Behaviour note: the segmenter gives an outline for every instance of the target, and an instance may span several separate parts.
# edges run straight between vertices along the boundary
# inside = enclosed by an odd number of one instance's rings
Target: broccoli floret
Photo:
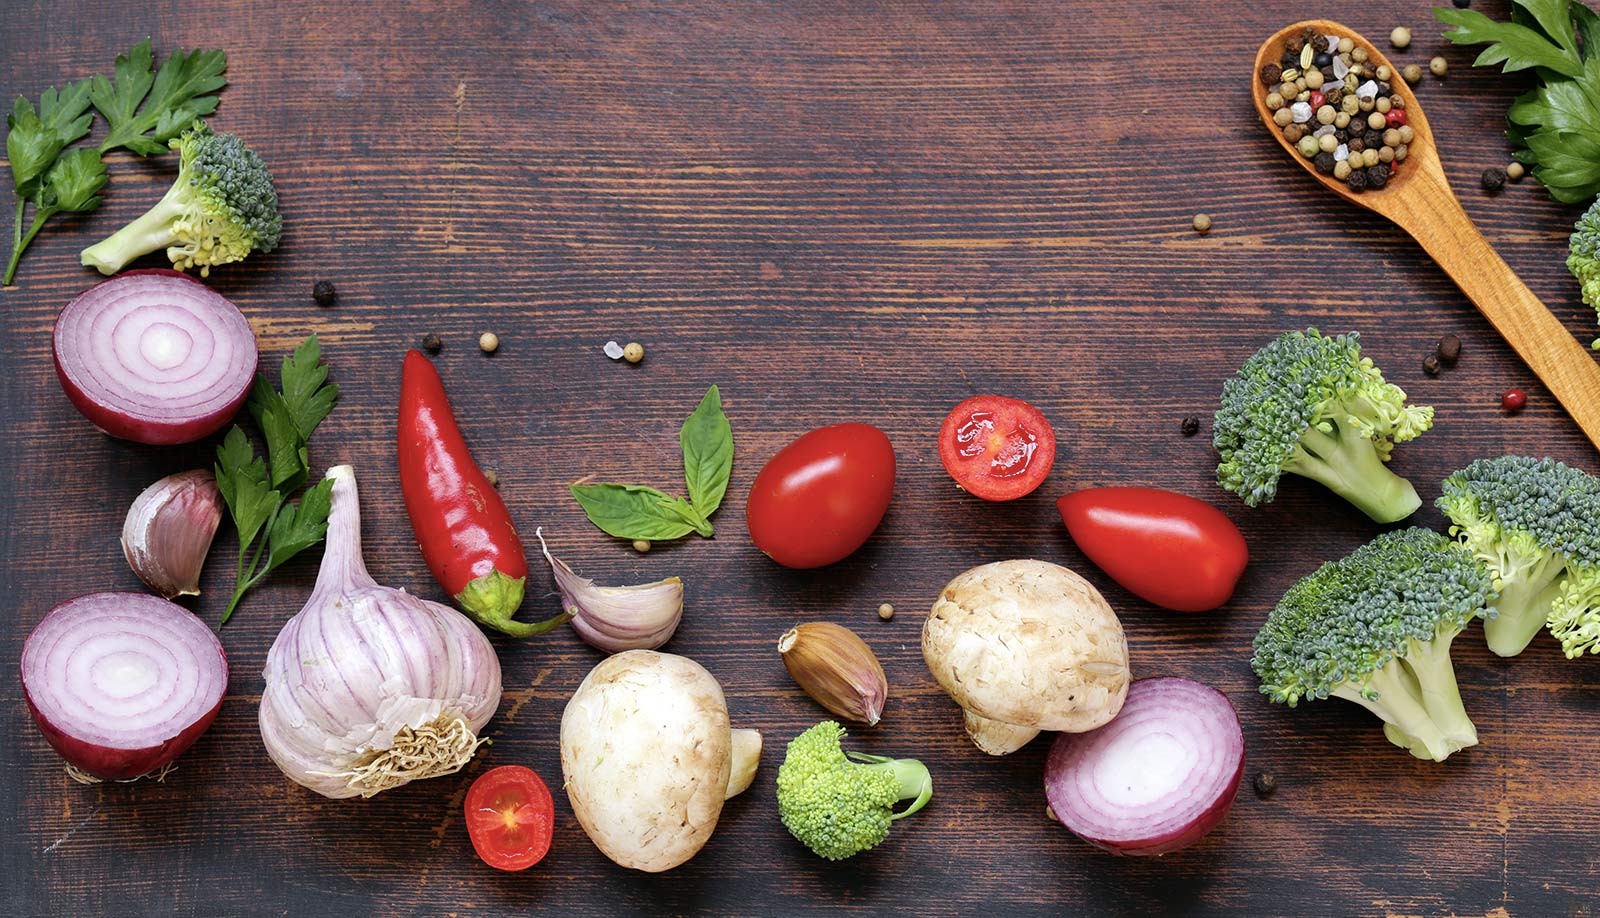
[[[1568,269],[1579,282],[1582,301],[1597,310],[1597,319],[1600,319],[1600,200],[1596,200],[1577,221],[1569,241]],[[1600,337],[1591,344],[1593,348],[1600,349]]]
[[[81,262],[110,276],[138,257],[165,248],[174,267],[183,270],[197,265],[204,277],[212,266],[241,260],[254,251],[269,252],[278,244],[283,229],[276,192],[270,175],[262,159],[233,134],[215,132],[201,121],[169,143],[180,152],[180,171],[172,187],[153,208],[111,236],[81,252]]]
[[[841,860],[878,845],[888,836],[891,822],[916,813],[932,798],[930,771],[920,762],[910,759],[895,759],[843,751],[840,744],[846,730],[836,721],[824,721],[806,730],[788,744],[785,760],[777,773],[777,794],[780,819],[793,836],[820,856],[832,860]],[[914,801],[905,809],[895,814],[892,807],[904,800]]]
[[[1385,736],[1417,757],[1438,761],[1477,742],[1476,731],[1463,707],[1449,654],[1451,642],[1484,608],[1494,595],[1491,575],[1482,564],[1444,535],[1416,527],[1383,534],[1344,558],[1328,563],[1290,587],[1255,637],[1252,665],[1268,698],[1294,707],[1301,699],[1345,698],[1363,706],[1385,721]]]
[[[1475,461],[1447,478],[1437,505],[1451,521],[1451,533],[1489,568],[1500,596],[1484,628],[1489,648],[1501,656],[1518,655],[1546,625],[1570,657],[1600,651],[1600,479],[1551,459],[1506,456]]]
[[[1394,444],[1413,439],[1432,425],[1433,408],[1405,405],[1405,391],[1387,382],[1370,360],[1361,356],[1358,333],[1328,338],[1313,328],[1284,334],[1252,355],[1222,388],[1221,405],[1215,417],[1213,444],[1219,452],[1218,483],[1253,507],[1274,500],[1280,475],[1288,471],[1320,482],[1382,524],[1409,517],[1422,503],[1411,484],[1385,467]]]

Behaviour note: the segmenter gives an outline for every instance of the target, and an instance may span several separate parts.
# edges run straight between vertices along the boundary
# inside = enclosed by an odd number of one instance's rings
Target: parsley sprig
[[[235,590],[220,622],[225,625],[245,593],[292,557],[324,540],[331,506],[331,479],[323,479],[302,494],[297,505],[288,498],[308,481],[310,468],[307,444],[312,432],[330,412],[338,397],[338,386],[327,382],[328,368],[322,361],[319,341],[313,334],[282,362],[282,390],[275,389],[264,374],[259,374],[246,405],[267,446],[266,459],[260,457],[242,428],[234,425],[216,451],[215,476],[240,540]]]

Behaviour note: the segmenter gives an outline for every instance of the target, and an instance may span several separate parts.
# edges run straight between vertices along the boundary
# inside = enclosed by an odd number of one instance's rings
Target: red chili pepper
[[[523,598],[528,569],[524,551],[505,503],[472,458],[456,422],[436,368],[420,351],[410,350],[403,363],[398,426],[398,469],[402,493],[419,547],[434,576],[465,612],[482,624],[518,638],[541,634],[567,621],[566,613],[543,622],[525,623],[512,619]]]
[[[1314,112],[1320,109],[1326,102],[1325,95],[1319,91],[1312,91],[1309,100],[1309,104]]]
[[[1407,123],[1407,117],[1405,109],[1396,108],[1392,108],[1385,116],[1388,128],[1399,128]]]

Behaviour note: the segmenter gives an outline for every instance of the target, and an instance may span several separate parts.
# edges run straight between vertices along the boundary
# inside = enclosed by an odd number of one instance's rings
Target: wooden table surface
[[[722,681],[736,722],[767,733],[762,772],[696,859],[665,876],[617,869],[587,841],[558,790],[555,850],[536,870],[504,876],[476,862],[461,817],[466,785],[489,766],[523,762],[559,785],[557,723],[565,700],[599,656],[568,631],[528,643],[498,640],[507,689],[486,750],[462,773],[358,801],[327,801],[287,782],[265,757],[255,725],[266,648],[309,593],[316,552],[277,574],[222,632],[234,679],[218,720],[163,784],[74,785],[27,718],[15,669],[23,637],[53,604],[87,591],[137,588],[116,544],[126,504],[154,478],[209,462],[213,443],[162,449],[107,440],[71,409],[50,370],[52,317],[92,277],[74,253],[148,207],[171,173],[118,157],[104,208],[43,234],[0,299],[0,460],[11,496],[0,505],[0,585],[9,601],[0,637],[0,914],[419,916],[840,913],[1587,916],[1599,911],[1600,659],[1567,662],[1547,637],[1510,662],[1465,639],[1453,656],[1483,744],[1433,765],[1388,745],[1372,716],[1345,702],[1273,707],[1258,692],[1248,661],[1252,633],[1289,582],[1372,536],[1375,527],[1315,485],[1289,480],[1276,503],[1252,512],[1214,486],[1209,420],[1221,382],[1252,349],[1287,328],[1362,331],[1369,354],[1439,420],[1395,459],[1430,504],[1416,519],[1437,527],[1437,480],[1474,457],[1524,451],[1600,471],[1595,452],[1450,283],[1399,231],[1319,191],[1261,132],[1243,85],[1258,40],[1313,10],[1283,0],[1080,4],[1008,2],[438,2],[9,2],[0,20],[0,91],[28,93],[102,69],[133,42],[227,48],[232,82],[215,121],[261,151],[275,173],[288,229],[280,252],[216,272],[210,282],[247,312],[270,365],[307,332],[319,333],[344,397],[312,443],[314,464],[353,463],[361,479],[368,560],[378,581],[442,599],[415,549],[395,484],[394,417],[401,354],[430,331],[447,342],[438,361],[478,458],[493,469],[525,535],[541,524],[563,556],[604,583],[683,576],[689,607],[669,650],[695,657]],[[1046,819],[1041,780],[1047,737],[1002,760],[977,753],[923,665],[917,641],[925,611],[946,580],[975,563],[1031,555],[1085,571],[1122,614],[1136,676],[1186,675],[1226,691],[1245,724],[1249,776],[1270,771],[1279,790],[1263,800],[1246,787],[1222,828],[1193,849],[1153,861],[1107,857]],[[814,618],[851,624],[877,648],[892,682],[885,722],[855,735],[858,748],[924,759],[935,774],[935,801],[873,852],[836,865],[811,856],[777,822],[772,781],[786,740],[822,715],[784,673],[773,644],[790,624]],[[1508,158],[1501,117],[1523,81],[1469,68],[1471,51],[1447,49],[1425,3],[1380,2],[1350,10],[1346,21],[1376,39],[1405,23],[1416,36],[1402,63],[1445,53],[1453,71],[1418,88],[1458,194],[1506,259],[1584,342],[1596,332],[1562,263],[1575,209],[1553,204],[1530,179],[1487,198],[1475,176]],[[1242,526],[1255,558],[1231,606],[1202,616],[1157,612],[1098,574],[1066,537],[1051,501],[1071,488],[1112,484],[1165,486],[1216,501]],[[762,558],[744,534],[744,495],[764,460],[805,429],[851,419],[879,424],[897,445],[900,476],[889,517],[863,551],[824,572],[785,572]],[[710,382],[721,385],[738,444],[734,477],[715,541],[689,539],[639,557],[589,526],[563,485],[583,475],[676,485],[678,424]],[[986,391],[1028,398],[1055,423],[1061,449],[1049,482],[1027,500],[991,507],[957,492],[937,460],[933,433],[956,400]],[[195,610],[214,623],[225,595],[234,536],[222,534]],[[1420,362],[1446,331],[1467,342],[1459,367],[1430,379]],[[646,344],[639,368],[603,357],[607,339]],[[308,293],[324,277],[339,285],[339,305],[319,310]],[[1525,388],[1528,410],[1503,417],[1499,392]],[[491,359],[473,345],[485,329],[503,342]],[[1206,237],[1188,226],[1199,210],[1216,218]],[[1180,436],[1184,416],[1203,417],[1201,437]]]

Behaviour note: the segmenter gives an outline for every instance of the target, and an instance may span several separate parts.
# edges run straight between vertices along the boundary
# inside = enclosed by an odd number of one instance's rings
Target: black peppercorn
[[[1367,180],[1365,171],[1357,169],[1352,171],[1346,182],[1347,186],[1351,191],[1358,192],[1364,191],[1367,187]]]
[[[1454,334],[1447,334],[1441,338],[1438,344],[1437,352],[1440,359],[1446,366],[1455,366],[1459,359],[1462,348],[1461,338]]]
[[[1286,50],[1280,60],[1280,67],[1285,70],[1294,68],[1298,66],[1298,52],[1291,53]]]
[[[1262,772],[1257,775],[1254,780],[1254,787],[1255,791],[1259,797],[1267,797],[1272,795],[1276,789],[1276,781],[1274,776],[1270,773]]]
[[[1500,192],[1504,187],[1507,177],[1505,171],[1497,167],[1490,167],[1483,171],[1481,177],[1481,184],[1484,190],[1491,194]]]
[[[438,335],[434,333],[426,333],[422,340],[422,346],[428,353],[435,354],[439,353],[442,347],[442,341]]]
[[[1305,38],[1300,35],[1296,35],[1287,39],[1285,45],[1285,52],[1288,54],[1299,55],[1305,44]]]
[[[1200,426],[1200,420],[1196,417],[1190,416],[1183,419],[1181,423],[1181,432],[1184,437],[1193,437],[1198,433]]]
[[[1331,65],[1332,60],[1331,55],[1324,51],[1320,53],[1315,54],[1313,58],[1313,65],[1319,68]]]
[[[1364,138],[1360,135],[1351,135],[1347,142],[1348,151],[1351,153],[1358,153],[1363,152],[1366,148]]]
[[[1270,62],[1261,66],[1259,75],[1263,84],[1270,86],[1281,83],[1281,76],[1284,68],[1276,64]]]
[[[1365,148],[1377,149],[1381,149],[1384,145],[1382,132],[1377,130],[1369,129],[1363,135],[1363,143]]]
[[[1343,100],[1344,90],[1338,86],[1332,86],[1323,91],[1326,104],[1338,107]]]
[[[1424,372],[1431,376],[1437,376],[1440,371],[1441,362],[1439,356],[1435,355],[1429,355],[1424,359],[1422,364]]]
[[[1343,129],[1334,131],[1334,135],[1338,143],[1343,144],[1347,144],[1349,137],[1349,132]]]
[[[312,296],[318,306],[327,307],[334,305],[337,295],[336,288],[332,282],[325,280],[319,280],[313,284]]]
[[[1367,188],[1380,189],[1386,185],[1390,175],[1390,171],[1387,165],[1381,163],[1364,170],[1367,174]]]
[[[1471,0],[1453,0],[1454,6],[1462,9],[1469,8],[1471,4]]]
[[[1313,162],[1317,170],[1323,174],[1331,174],[1334,170],[1336,162],[1333,153],[1325,151],[1319,153],[1314,157]]]

